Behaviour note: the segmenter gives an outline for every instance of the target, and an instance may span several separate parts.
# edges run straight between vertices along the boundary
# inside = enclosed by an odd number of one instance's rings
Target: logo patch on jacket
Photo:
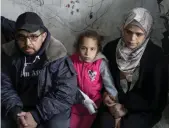
[[[21,71],[20,77],[31,77],[38,76],[40,74],[41,70],[32,70],[32,72],[25,72]]]
[[[94,81],[96,77],[97,73],[97,72],[92,70],[88,70],[88,74],[91,81]]]

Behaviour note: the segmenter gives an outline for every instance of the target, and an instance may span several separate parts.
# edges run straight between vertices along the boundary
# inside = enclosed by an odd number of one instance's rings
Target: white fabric
[[[94,110],[98,108],[97,107],[93,100],[88,97],[84,92],[79,89],[79,90],[83,96],[85,100],[84,101],[83,103],[84,105],[88,110],[90,114],[92,114],[96,113],[96,110]]]

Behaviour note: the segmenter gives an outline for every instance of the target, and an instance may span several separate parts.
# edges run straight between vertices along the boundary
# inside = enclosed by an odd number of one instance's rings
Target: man
[[[69,126],[70,109],[75,100],[75,96],[77,91],[76,73],[70,60],[67,56],[67,53],[65,48],[59,41],[52,37],[47,29],[44,25],[42,20],[36,13],[30,12],[25,12],[18,17],[15,26],[15,40],[8,43],[2,45],[2,52],[1,93],[1,100],[3,112],[5,113],[1,120],[2,128],[10,127],[29,128],[43,127],[48,128],[68,128]]]

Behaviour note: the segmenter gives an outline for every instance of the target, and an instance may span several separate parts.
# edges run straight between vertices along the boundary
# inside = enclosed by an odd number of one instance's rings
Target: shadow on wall
[[[166,30],[163,34],[164,38],[160,41],[162,41],[162,47],[165,54],[165,55],[169,55],[169,1],[167,0],[157,0],[159,7],[159,8],[161,15],[160,17],[163,21],[164,25],[166,29]]]

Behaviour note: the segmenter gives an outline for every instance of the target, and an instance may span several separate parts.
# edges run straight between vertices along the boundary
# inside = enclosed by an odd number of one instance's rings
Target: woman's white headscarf
[[[149,39],[149,34],[150,34],[153,23],[153,19],[148,10],[143,8],[134,8],[128,13],[124,21],[123,26],[124,26],[123,29],[124,29],[130,24],[136,25],[137,26],[143,30],[144,30],[145,34],[146,37],[144,41],[141,45],[134,49],[130,49],[126,46],[124,41],[123,38],[123,33],[122,35],[122,39],[120,39],[116,49],[116,59],[118,67],[121,71],[131,75],[138,66],[139,66],[140,60],[143,54],[146,47],[147,43]]]

